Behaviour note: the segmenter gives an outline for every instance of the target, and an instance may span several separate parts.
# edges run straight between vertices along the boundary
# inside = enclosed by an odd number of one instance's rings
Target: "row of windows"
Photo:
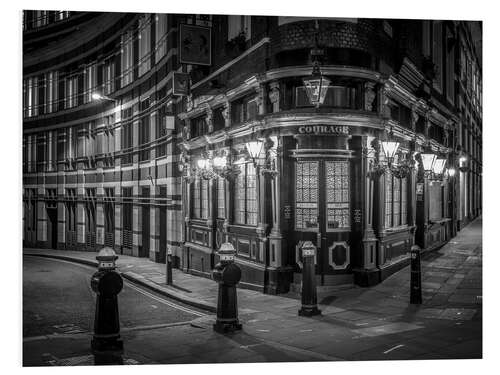
[[[152,57],[151,44],[152,27],[155,27],[156,40],[154,57],[157,62],[167,53],[167,14],[157,14],[153,23],[150,15],[144,15],[139,19],[138,36],[138,52],[134,54],[135,43],[134,30],[130,30],[123,34],[119,51],[85,67],[82,71],[68,73],[55,71],[24,79],[23,86],[23,99],[24,117],[31,117],[71,108],[91,102],[93,93],[98,93],[106,95],[112,94],[115,90],[131,83],[136,78],[140,77],[150,70]],[[118,71],[116,58],[119,57],[121,69]],[[138,74],[134,77],[134,72],[137,67]],[[134,61],[134,55],[138,55],[138,60]]]
[[[51,11],[37,10],[33,11],[25,10],[23,13],[23,29],[24,31],[33,29],[45,26],[54,23],[67,19],[70,15],[70,11]]]
[[[253,163],[243,163],[238,165],[240,171],[235,180],[234,187],[234,209],[233,214],[235,224],[257,226],[257,196],[256,171]],[[209,211],[209,197],[208,188],[209,184],[208,180],[197,178],[192,185],[192,217],[195,219],[208,219]],[[217,203],[217,218],[226,218],[225,205],[225,183],[223,178],[216,179]]]
[[[147,114],[137,121],[128,121],[124,112],[121,124],[116,128],[116,115],[110,115],[103,118],[103,126],[98,128],[94,121],[74,127],[37,133],[32,135],[25,135],[23,141],[23,170],[27,172],[56,171],[58,162],[64,162],[68,159],[77,159],[107,155],[123,150],[122,164],[132,163],[132,152],[136,143],[139,150],[139,161],[148,160],[151,156],[150,152],[154,141],[164,138],[166,134],[166,109],[162,106],[159,111]],[[172,152],[171,143],[162,142],[156,146],[156,157],[163,157]],[[153,140],[151,136],[151,125],[155,126],[156,138]],[[134,129],[138,126],[137,140],[134,139]],[[113,164],[113,158],[106,159],[106,163]],[[66,164],[65,168],[70,169],[75,166],[71,164]],[[90,160],[88,167],[95,167]],[[120,138],[115,137],[120,133]],[[156,119],[154,125],[152,119]]]

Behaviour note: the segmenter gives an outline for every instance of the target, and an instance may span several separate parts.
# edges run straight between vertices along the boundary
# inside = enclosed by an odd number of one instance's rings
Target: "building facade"
[[[148,257],[164,263],[166,251],[172,250],[177,268],[207,278],[218,259],[216,252],[222,242],[231,242],[237,251],[236,260],[242,270],[242,286],[269,293],[284,293],[301,285],[301,245],[309,240],[318,248],[315,260],[318,286],[354,283],[365,286],[376,284],[408,263],[409,250],[414,243],[428,251],[445,244],[464,224],[481,214],[481,57],[476,47],[477,23],[448,21],[353,19],[220,15],[168,15],[104,13],[68,13],[64,19],[48,11],[51,22],[37,20],[42,14],[25,15],[23,161],[24,245],[93,251],[108,244],[120,253]],[[189,77],[190,91],[177,92],[172,77]],[[447,165],[433,174],[425,163],[430,154]],[[397,153],[387,155],[386,142],[398,142]]]

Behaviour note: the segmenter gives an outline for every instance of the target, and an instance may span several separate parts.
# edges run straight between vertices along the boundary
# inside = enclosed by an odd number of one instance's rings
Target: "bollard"
[[[311,241],[305,241],[302,247],[302,261],[303,265],[302,276],[302,293],[301,300],[302,304],[301,308],[298,312],[298,316],[304,316],[309,317],[321,314],[321,310],[318,309],[317,304],[316,280],[314,259],[316,251],[316,248]]]
[[[169,247],[167,251],[166,270],[166,278],[167,285],[172,285],[173,280],[172,277],[172,251],[170,247]]]
[[[411,267],[410,294],[410,304],[421,304],[422,302],[421,274],[421,249],[417,244],[411,247],[411,262],[410,269]]]
[[[98,270],[92,277],[91,282],[91,288],[97,294],[93,337],[91,343],[91,348],[96,351],[123,350],[123,342],[120,338],[120,329],[117,294],[123,289],[123,281],[121,275],[115,271],[116,266],[115,262],[118,257],[112,248],[104,247],[95,258],[99,261]]]
[[[220,257],[220,261],[214,268],[212,272],[213,279],[219,283],[217,307],[217,313],[216,322],[213,326],[214,331],[221,333],[233,332],[237,330],[241,330],[242,326],[239,322],[238,318],[237,297],[236,285],[241,280],[241,270],[234,262],[235,249],[231,243],[227,242],[222,244],[218,252]]]

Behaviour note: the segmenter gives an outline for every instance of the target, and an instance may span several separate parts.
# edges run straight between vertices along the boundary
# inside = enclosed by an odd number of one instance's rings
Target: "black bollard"
[[[172,251],[169,247],[167,251],[166,270],[166,279],[167,285],[172,285],[173,280],[172,275]]]
[[[231,243],[226,242],[222,244],[218,252],[220,257],[220,261],[214,268],[212,273],[213,279],[219,283],[217,309],[217,315],[216,322],[213,326],[214,331],[221,333],[233,332],[237,330],[241,330],[242,326],[239,322],[238,318],[237,295],[236,286],[241,278],[241,270],[234,262],[235,249]]]
[[[421,274],[421,249],[417,244],[411,247],[411,262],[410,269],[411,267],[410,294],[410,304],[421,304],[422,302]]]
[[[314,258],[317,249],[311,241],[305,241],[301,249],[302,251],[302,261],[303,265],[302,276],[302,293],[301,300],[302,304],[301,308],[298,312],[298,316],[304,316],[309,317],[321,314],[321,310],[318,309],[317,304],[317,299],[316,280]]]
[[[98,271],[92,276],[91,283],[92,290],[97,294],[93,337],[91,343],[91,348],[95,351],[119,351],[123,349],[123,342],[120,338],[120,327],[117,295],[123,289],[123,281],[121,275],[115,271],[116,266],[115,262],[118,257],[112,248],[107,247],[102,249],[96,257],[99,262]]]

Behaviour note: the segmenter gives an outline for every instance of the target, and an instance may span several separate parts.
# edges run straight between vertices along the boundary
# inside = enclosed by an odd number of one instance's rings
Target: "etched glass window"
[[[193,212],[193,218],[198,219],[202,218],[201,217],[201,211],[200,190],[201,192],[200,185],[200,180],[198,177],[194,182],[193,186],[193,190],[192,192],[193,196],[192,201],[193,199],[193,208],[192,206]]]
[[[225,218],[225,182],[224,178],[220,177],[218,177],[217,182],[217,217],[220,218]]]
[[[312,162],[300,161],[296,163],[296,175],[295,198],[296,203],[295,212],[295,227],[298,229],[309,229],[318,228],[318,162]]]
[[[240,172],[235,179],[234,214],[234,220],[236,224],[257,225],[257,201],[256,197],[257,193],[256,188],[256,177],[255,168],[252,163],[239,164]]]
[[[325,165],[326,191],[327,215],[327,229],[348,228],[350,227],[350,209],[349,205],[350,201],[350,184],[349,161],[327,161]]]
[[[389,228],[408,224],[407,223],[407,182],[406,178],[401,179],[394,177],[388,170],[385,175],[385,227]]]

